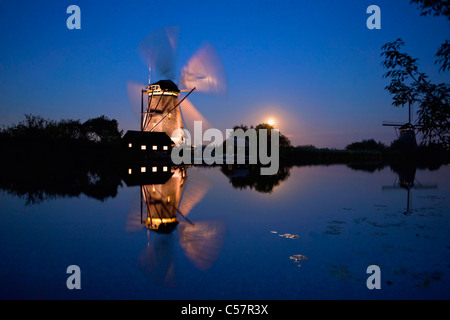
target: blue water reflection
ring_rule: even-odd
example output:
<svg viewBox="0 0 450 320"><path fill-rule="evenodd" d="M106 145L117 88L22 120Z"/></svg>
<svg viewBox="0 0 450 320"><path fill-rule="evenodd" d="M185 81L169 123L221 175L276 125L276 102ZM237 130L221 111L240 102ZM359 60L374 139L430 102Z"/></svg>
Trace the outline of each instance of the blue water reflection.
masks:
<svg viewBox="0 0 450 320"><path fill-rule="evenodd" d="M9 192L2 192L0 199L0 256L0 298L121 299L405 299L450 298L450 232L450 199L450 167L445 166L433 171L414 168L404 171L384 167L364 170L343 165L292 167L270 181L251 179L251 170L213 167L168 168L169 175L154 180L149 167L147 181L124 181L118 188L117 196L100 200L83 193L70 197L59 197L26 205L28 199ZM80 265L82 290L71 291L66 288L66 267L72 264ZM378 265L381 270L381 290L369 290L366 286L368 265Z"/></svg>

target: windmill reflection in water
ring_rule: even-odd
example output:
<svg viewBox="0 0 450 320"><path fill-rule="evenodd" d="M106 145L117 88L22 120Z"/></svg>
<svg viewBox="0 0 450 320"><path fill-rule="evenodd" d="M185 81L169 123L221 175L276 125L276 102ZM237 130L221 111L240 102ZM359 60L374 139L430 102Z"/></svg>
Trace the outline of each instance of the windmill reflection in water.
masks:
<svg viewBox="0 0 450 320"><path fill-rule="evenodd" d="M155 282L167 285L174 285L175 281L176 258L177 246L179 245L190 262L199 270L206 270L212 267L219 255L223 244L225 228L224 224L218 221L191 221L188 216L199 202L204 198L211 186L209 180L199 173L198 169L181 166L172 167L166 164L150 166L145 170L133 170L137 173L129 176L125 181L128 186L140 186L140 201L135 201L128 215L126 230L130 232L140 232L147 230L148 245L141 257L139 265L140 270Z"/></svg>
<svg viewBox="0 0 450 320"><path fill-rule="evenodd" d="M392 170L398 174L398 179L397 177L393 185L382 186L382 191L395 190L402 190L402 189L407 191L406 204L406 208L403 214L406 215L410 215L412 212L411 197L411 193L412 189L421 190L434 189L438 188L437 184L423 184L417 180L416 175L417 166L413 164L398 164L396 165L391 165Z"/></svg>

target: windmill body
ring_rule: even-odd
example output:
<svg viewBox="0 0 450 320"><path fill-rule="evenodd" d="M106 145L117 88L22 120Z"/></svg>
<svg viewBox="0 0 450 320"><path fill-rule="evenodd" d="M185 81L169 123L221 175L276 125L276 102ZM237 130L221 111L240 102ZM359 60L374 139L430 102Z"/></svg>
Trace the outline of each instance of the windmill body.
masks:
<svg viewBox="0 0 450 320"><path fill-rule="evenodd" d="M382 126L389 126L394 127L397 131L397 128L399 132L397 142L405 149L412 150L417 148L416 130L421 126L412 124L411 115L411 104L409 104L409 114L407 123L400 123L384 122Z"/></svg>
<svg viewBox="0 0 450 320"><path fill-rule="evenodd" d="M147 132L164 132L171 137L174 143L178 145L182 141L181 129L183 129L183 125L178 98L180 91L175 83L170 80L160 80L158 82L148 85L146 89L142 91L143 99L141 118L141 130ZM147 101L144 106L144 95ZM177 129L179 133L173 134Z"/></svg>
<svg viewBox="0 0 450 320"><path fill-rule="evenodd" d="M409 149L412 149L417 148L417 142L416 137L415 126L410 123L408 123L401 126L400 126L399 130L400 132L398 140L403 146Z"/></svg>

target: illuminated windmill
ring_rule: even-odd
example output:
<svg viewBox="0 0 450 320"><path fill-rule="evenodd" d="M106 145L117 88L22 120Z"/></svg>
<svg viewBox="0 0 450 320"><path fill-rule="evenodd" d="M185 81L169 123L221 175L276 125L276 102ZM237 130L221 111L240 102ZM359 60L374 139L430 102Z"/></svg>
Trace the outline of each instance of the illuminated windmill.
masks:
<svg viewBox="0 0 450 320"><path fill-rule="evenodd" d="M417 147L416 133L416 129L420 128L421 126L416 124L412 124L411 103L409 103L408 112L408 122L403 124L404 123L387 122L383 122L383 126L387 126L394 127L397 135L398 141L404 147L408 149L413 149Z"/></svg>
<svg viewBox="0 0 450 320"><path fill-rule="evenodd" d="M138 50L143 60L149 67L149 84L144 88L140 86L141 97L140 124L141 131L152 132L164 132L171 137L176 145L184 140L181 132L175 135L171 134L176 130L185 128L192 130L193 121L204 121L204 128L210 126L206 120L187 98L194 90L201 92L218 93L226 93L226 78L222 63L213 47L207 44L203 46L190 58L177 77L175 70L175 61L177 48L178 28L174 27L167 27L150 33L138 46ZM128 81L129 96L135 96L136 85ZM161 80L151 83L152 70ZM185 96L181 98L182 92L188 92ZM178 85L174 82L178 77ZM134 101L130 102L135 105Z"/></svg>

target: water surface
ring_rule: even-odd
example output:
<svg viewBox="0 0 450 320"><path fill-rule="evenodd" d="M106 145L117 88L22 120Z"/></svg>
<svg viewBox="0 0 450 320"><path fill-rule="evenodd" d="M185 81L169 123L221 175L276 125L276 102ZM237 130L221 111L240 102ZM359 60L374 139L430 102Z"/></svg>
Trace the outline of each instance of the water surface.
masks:
<svg viewBox="0 0 450 320"><path fill-rule="evenodd" d="M75 196L57 196L32 202L24 192L20 196L8 189L0 194L0 258L0 297L4 299L32 298L95 299L450 299L450 178L450 166L443 166L434 171L418 169L398 173L387 167L377 170L355 170L343 165L287 168L283 174L268 181L254 179L248 169L194 167L181 170L170 168L171 176L143 184L122 182L116 195L99 199L82 193ZM81 290L68 290L66 286L66 267L75 264L81 268ZM368 290L366 268L375 264L381 269L381 290ZM163 232L157 229L158 217L176 218L177 223Z"/></svg>

